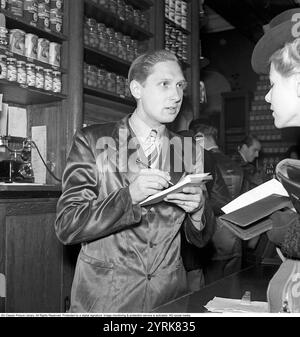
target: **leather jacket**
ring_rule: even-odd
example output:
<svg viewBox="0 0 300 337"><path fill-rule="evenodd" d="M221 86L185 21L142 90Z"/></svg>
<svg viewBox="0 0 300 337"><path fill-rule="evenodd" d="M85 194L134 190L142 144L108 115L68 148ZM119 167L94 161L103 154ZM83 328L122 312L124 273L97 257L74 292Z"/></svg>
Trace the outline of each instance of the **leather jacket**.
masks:
<svg viewBox="0 0 300 337"><path fill-rule="evenodd" d="M212 235L214 228L209 207L204 206L200 229L196 228L184 210L171 203L164 202L144 207L133 205L128 186L137 173L130 170L123 171L113 170L112 163L115 155L121 155L120 132L128 134L127 145L134 138L130 129L127 116L119 122L90 126L78 131L74 138L63 176L62 193L57 206L57 216L55 227L58 238L65 244L81 243L82 247L78 257L71 293L71 312L149 312L156 307L187 293L188 289L185 272L180 254L181 234L185 235L187 241L200 247L204 246ZM97 144L105 136L114 143L108 145L108 150L115 146L110 156L103 160ZM172 154L170 172L171 179L175 184L181 177L183 172L176 172L172 164L176 160L182 160L175 148ZM134 146L128 148L127 158L130 158L138 149ZM175 134L167 131L167 137L172 138ZM190 165L192 167L193 158L190 158ZM104 170L105 165L109 170Z"/></svg>

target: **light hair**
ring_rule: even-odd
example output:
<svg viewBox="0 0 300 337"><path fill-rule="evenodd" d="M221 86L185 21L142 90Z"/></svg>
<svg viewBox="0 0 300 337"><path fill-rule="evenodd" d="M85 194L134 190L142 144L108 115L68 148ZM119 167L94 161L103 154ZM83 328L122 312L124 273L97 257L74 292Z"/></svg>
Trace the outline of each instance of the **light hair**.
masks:
<svg viewBox="0 0 300 337"><path fill-rule="evenodd" d="M270 58L270 62L274 65L275 70L279 72L282 76L287 77L291 76L296 72L300 72L300 37L290 42L286 43L284 47L274 52Z"/></svg>
<svg viewBox="0 0 300 337"><path fill-rule="evenodd" d="M157 50L143 54L137 57L132 63L129 70L128 75L128 84L133 80L139 81L138 82L143 85L147 78L152 72L153 67L158 63L163 62L169 61L173 61L177 62L181 69L179 61L175 54L167 50L161 49L163 50Z"/></svg>

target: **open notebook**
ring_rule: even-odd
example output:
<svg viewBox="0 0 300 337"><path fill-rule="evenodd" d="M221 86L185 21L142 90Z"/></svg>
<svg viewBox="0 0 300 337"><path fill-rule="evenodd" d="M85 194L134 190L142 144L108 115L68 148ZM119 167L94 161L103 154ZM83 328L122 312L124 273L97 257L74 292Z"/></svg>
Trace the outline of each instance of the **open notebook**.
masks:
<svg viewBox="0 0 300 337"><path fill-rule="evenodd" d="M140 203L141 206L145 206L157 203L163 200L168 194L181 192L182 191L184 187L191 186L199 186L200 184L212 179L212 176L208 173L201 173L197 174L190 174L185 176L175 185L161 191L155 194L150 196Z"/></svg>
<svg viewBox="0 0 300 337"><path fill-rule="evenodd" d="M222 209L226 214L219 216L217 220L219 223L225 226L243 240L248 240L272 228L272 222L269 217L273 213L278 210L285 208L294 209L287 192L280 182L275 179L272 179L243 194L222 208Z"/></svg>

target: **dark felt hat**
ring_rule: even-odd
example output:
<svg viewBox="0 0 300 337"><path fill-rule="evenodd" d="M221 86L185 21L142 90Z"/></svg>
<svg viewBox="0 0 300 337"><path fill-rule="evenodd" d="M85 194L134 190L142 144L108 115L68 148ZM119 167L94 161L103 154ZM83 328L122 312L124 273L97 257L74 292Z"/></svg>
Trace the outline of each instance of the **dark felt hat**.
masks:
<svg viewBox="0 0 300 337"><path fill-rule="evenodd" d="M269 71L269 59L274 52L279 49L284 47L286 42L291 42L300 35L299 28L300 8L294 8L285 11L273 18L268 25L269 27L264 34L257 43L253 51L251 61L253 70L257 73L267 74ZM299 15L299 17L294 17L295 13Z"/></svg>

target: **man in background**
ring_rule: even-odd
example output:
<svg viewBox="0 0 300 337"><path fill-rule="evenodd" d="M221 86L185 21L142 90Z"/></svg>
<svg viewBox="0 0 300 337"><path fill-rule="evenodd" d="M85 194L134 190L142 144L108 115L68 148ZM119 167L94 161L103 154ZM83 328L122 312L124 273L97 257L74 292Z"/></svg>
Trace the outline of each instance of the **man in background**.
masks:
<svg viewBox="0 0 300 337"><path fill-rule="evenodd" d="M247 191L263 183L262 177L257 168L255 164L255 160L259 157L259 154L261 150L261 144L259 140L256 136L252 135L247 135L241 142L238 146L237 153L231 158L243 169L245 178L248 184Z"/></svg>
<svg viewBox="0 0 300 337"><path fill-rule="evenodd" d="M211 240L211 245L212 249L211 256L207 257L203 269L205 281L205 285L217 280L240 270L242 265L242 241L228 229L217 222L216 226L216 230ZM217 143L218 139L218 131L214 126L210 125L208 119L204 125L204 120L193 120L189 128L193 131L195 137L203 135L204 139L204 147L213 159L217 167L221 173L230 195L230 201L240 195L245 187L244 184L244 173L242 168L235 162L221 151Z"/></svg>

